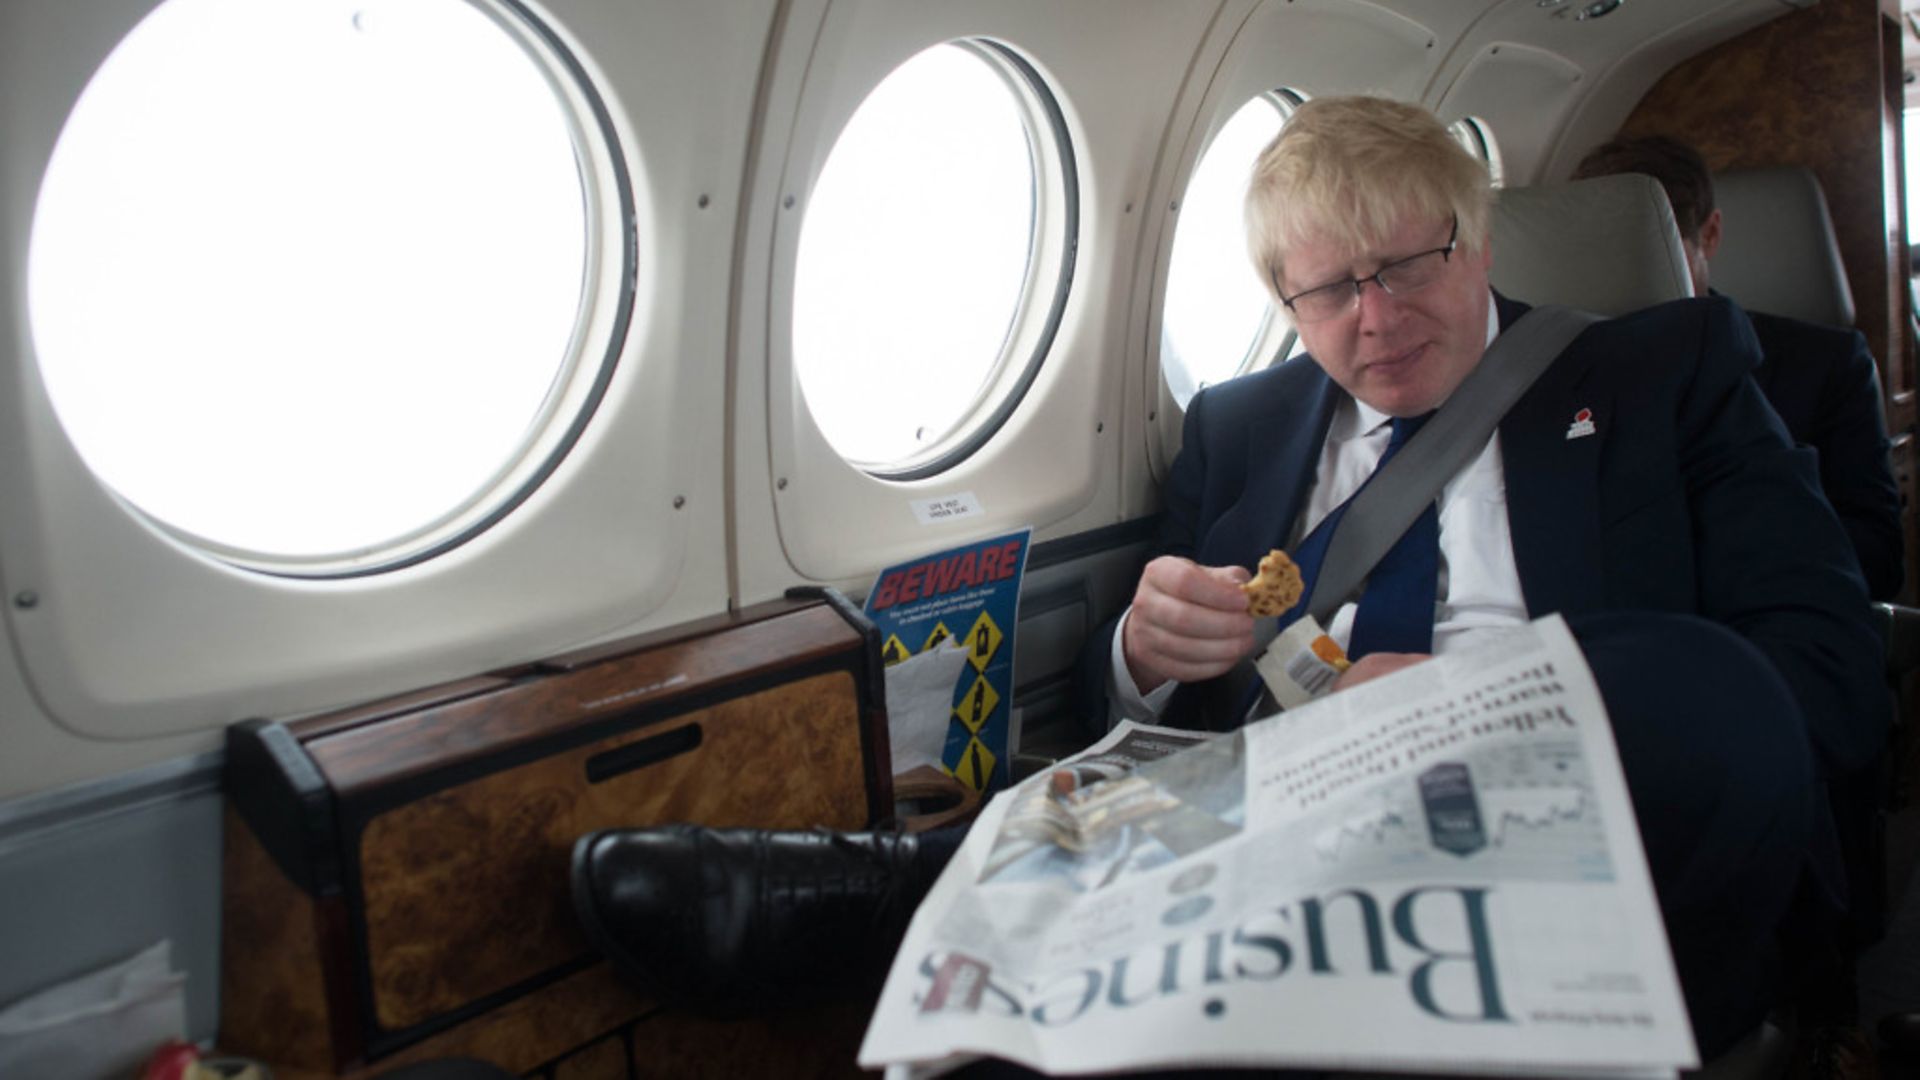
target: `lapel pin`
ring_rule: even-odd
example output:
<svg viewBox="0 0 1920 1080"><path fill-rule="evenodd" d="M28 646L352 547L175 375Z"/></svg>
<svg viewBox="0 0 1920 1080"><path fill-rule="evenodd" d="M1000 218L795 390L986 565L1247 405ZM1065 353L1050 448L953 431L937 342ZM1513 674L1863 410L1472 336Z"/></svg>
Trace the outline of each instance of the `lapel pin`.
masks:
<svg viewBox="0 0 1920 1080"><path fill-rule="evenodd" d="M1573 421L1568 428L1565 438L1569 440L1594 435L1597 430L1593 420L1592 411L1588 408L1581 408L1575 415Z"/></svg>

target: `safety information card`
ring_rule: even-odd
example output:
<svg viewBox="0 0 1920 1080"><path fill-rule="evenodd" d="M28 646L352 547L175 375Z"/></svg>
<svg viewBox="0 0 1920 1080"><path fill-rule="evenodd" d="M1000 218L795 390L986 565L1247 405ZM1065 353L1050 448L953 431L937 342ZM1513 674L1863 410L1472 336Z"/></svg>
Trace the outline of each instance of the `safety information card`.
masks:
<svg viewBox="0 0 1920 1080"><path fill-rule="evenodd" d="M968 652L955 686L941 768L976 790L991 791L1005 786L1011 774L1009 738L1013 692L1014 642L1020 586L1031 529L1024 529L897 564L879 572L864 608L879 630L884 661L890 667L955 638Z"/></svg>

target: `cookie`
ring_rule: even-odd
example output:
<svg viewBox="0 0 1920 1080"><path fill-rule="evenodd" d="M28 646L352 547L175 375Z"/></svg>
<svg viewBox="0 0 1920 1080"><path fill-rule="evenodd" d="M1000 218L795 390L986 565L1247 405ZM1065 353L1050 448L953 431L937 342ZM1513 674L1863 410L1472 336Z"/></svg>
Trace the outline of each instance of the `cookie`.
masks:
<svg viewBox="0 0 1920 1080"><path fill-rule="evenodd" d="M1281 615L1299 602L1304 590L1304 585L1299 569L1284 551L1275 548L1259 561L1257 576L1240 587L1248 597L1248 612L1255 617L1271 617Z"/></svg>

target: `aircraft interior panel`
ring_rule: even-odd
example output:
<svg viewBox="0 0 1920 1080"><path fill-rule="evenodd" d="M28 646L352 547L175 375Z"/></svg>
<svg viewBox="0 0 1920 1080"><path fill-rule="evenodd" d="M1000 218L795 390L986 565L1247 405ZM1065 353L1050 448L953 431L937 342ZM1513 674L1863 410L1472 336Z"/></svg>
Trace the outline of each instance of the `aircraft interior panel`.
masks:
<svg viewBox="0 0 1920 1080"><path fill-rule="evenodd" d="M1478 51L1499 40L1526 42L1552 51L1582 70L1582 89L1557 126L1527 137L1522 159L1525 169L1510 184L1552 183L1567 176L1581 156L1614 134L1642 94L1678 61L1790 12L1798 5L1778 0L1729 0L1717 6L1625 6L1601 19L1556 16L1567 4L1545 10L1518 1L1497 8L1476 25L1473 46L1464 43L1456 57L1464 63L1479 63L1478 76L1498 82L1496 71ZM1500 119L1518 127L1529 125L1523 110L1514 110L1518 97L1503 101L1493 91L1468 84L1462 68L1442 70L1442 110L1450 115L1466 107L1455 102L1455 93L1470 92Z"/></svg>
<svg viewBox="0 0 1920 1080"><path fill-rule="evenodd" d="M187 973L189 1034L213 1039L220 1003L224 735L241 720L368 724L392 698L471 680L514 685L579 659L752 624L794 587L831 586L859 603L881 567L1027 526L1033 529L1019 600L1009 726L1016 779L1082 747L1105 718L1076 715L1081 646L1135 594L1193 393L1295 354L1298 338L1244 263L1245 168L1302 100L1370 92L1427 105L1511 187L1591 228L1546 230L1587 250L1611 226L1590 198L1551 203L1578 160L1605 139L1687 113L1680 71L1767 22L1829 13L1920 45L1920 23L1855 0L769 0L95 0L0 4L0 628L0 1005L167 937ZM510 122L547 123L550 173L564 181L562 274L529 269L504 236L519 196L458 144L488 141L484 108L455 130L373 128L371 66L333 86L341 111L300 145L314 112L275 114L274 48L211 49L170 65L203 98L152 96L120 158L94 117L168 57L156 45L169 19L273 20L272 8L329 21L349 47L416 47L409 18L448 15L515 61L541 100ZM349 509L391 485L367 449L469 458L470 479L391 524L308 542L262 538L158 505L98 448L116 416L140 422L115 461L144 457L234 521L298 502ZM1808 100L1793 117L1831 143L1799 167L1882 178L1888 205L1823 179L1840 240L1901 221L1897 69L1868 103ZM74 233L86 197L49 194L85 163L141 177L135 189L228 192L189 203L125 260L114 226ZM535 300L563 314L515 402L481 405L466 392L498 372L479 345ZM1900 285L1893 307L1855 320L1877 345L1894 427L1913 427ZM434 51L390 70L428 118L483 82ZM1700 118L1741 104L1724 84L1675 134L1747 142L1755 161L1796 151ZM274 430L347 478L328 504L307 473L278 472ZM1556 286L1496 241L1495 287L1540 303ZM450 453L449 417L486 413L505 434L494 451ZM200 229L235 252L216 279L185 251ZM311 266L330 226L342 234L335 292ZM1690 290L1684 248L1659 225L1675 294ZM377 307L415 322L328 337ZM446 201L421 195L434 158L468 162L442 178ZM861 760L871 809L890 793L877 757ZM1204 216L1221 244L1183 257ZM83 425L76 403L90 392L114 404ZM112 346L114 364L90 371L80 350ZM225 378L242 392L216 401L195 388ZM1753 93L1776 120L1786 86ZM216 351L224 359L172 378L175 367ZM428 284L488 279L448 298ZM363 413L316 404L387 402ZM427 739L422 760L458 754Z"/></svg>
<svg viewBox="0 0 1920 1080"><path fill-rule="evenodd" d="M1439 59L1434 29L1410 16L1373 4L1263 3L1249 9L1224 8L1208 46L1197 55L1182 97L1198 104L1177 115L1149 205L1155 210L1157 231L1135 287L1141 291L1136 313L1146 324L1128 339L1145 348L1129 366L1145 387L1144 398L1130 398L1129 420L1141 422L1146 453L1128 461L1129 518L1158 507L1155 487L1178 448L1186 394L1175 390L1170 367L1167 307L1182 214L1216 212L1238 221L1238 206L1192 206L1194 174L1224 127L1250 102L1264 95L1300 95L1370 91L1410 97L1427 81ZM1241 367L1257 367L1273 361L1287 339L1282 324L1270 322L1256 338ZM1208 259L1244 259L1236 243ZM1277 132L1279 115L1267 119Z"/></svg>
<svg viewBox="0 0 1920 1080"><path fill-rule="evenodd" d="M1588 7L1565 0L1544 4L1531 0L1512 0L1489 8L1458 40L1425 97L1444 116L1483 115L1498 129L1507 163L1506 183L1517 186L1547 182L1566 176L1581 155L1611 134L1654 80L1680 59L1768 20L1791 13L1791 6L1776 0L1731 0L1715 5L1619 5L1601 17L1584 17Z"/></svg>
<svg viewBox="0 0 1920 1080"><path fill-rule="evenodd" d="M158 523L94 477L55 416L30 334L26 267L40 176L86 77L153 4L11 11L8 43L39 42L31 59L10 56L3 77L17 135L8 156L6 298L17 344L0 436L6 449L0 482L12 507L0 529L10 634L33 704L6 712L7 736L27 727L64 748L52 777L13 753L0 768L0 790L25 790L90 773L88 740L133 739L197 730L210 748L223 724L250 716L298 714L517 663L581 643L709 614L727 605L724 551L690 537L720 535L725 519L721 423L733 216L752 116L753 85L737 73L758 70L773 6L563 3L531 23L495 10L561 95L590 221L569 376L555 380L527 446L425 548L348 552L317 567L248 557Z"/></svg>
<svg viewBox="0 0 1920 1080"><path fill-rule="evenodd" d="M1249 93L1261 82L1297 87L1310 94L1371 92L1406 98L1416 97L1440 58L1435 24L1448 18L1428 5L1396 5L1330 0L1263 1L1236 35L1220 71L1212 76L1224 89L1237 88Z"/></svg>
<svg viewBox="0 0 1920 1080"><path fill-rule="evenodd" d="M1449 114L1488 116L1498 134L1509 182L1518 185L1533 174L1529 164L1541 159L1544 142L1578 99L1585 76L1580 68L1562 55L1546 49L1509 42L1489 45L1469 61L1442 104ZM1528 102L1524 111L1500 110L1501 103L1517 98Z"/></svg>
<svg viewBox="0 0 1920 1080"><path fill-rule="evenodd" d="M965 4L843 4L828 9L804 81L796 88L790 134L769 126L750 203L747 246L771 236L767 265L747 251L735 412L740 599L744 604L780 592L798 577L863 590L874 569L961 536L1033 524L1040 539L1109 524L1119 515L1114 484L1121 428L1119 369L1101 358L1118 353L1126 310L1124 285L1145 208L1142 198L1191 45L1165 49L1166 41L1199 42L1212 9L1145 4L1118 12L1106 3L1097 19L1077 5ZM796 308L809 204L847 120L893 69L932 48L955 40L978 40L1017 58L1059 114L1029 109L1033 131L1057 122L1063 139L1035 135L1041 167L1029 291L1020 301L1003 349L1010 369L1046 346L1016 406L992 415L1019 372L1001 370L953 438L977 437L962 453L908 454L904 462L849 462L825 437L797 369ZM928 525L915 502L965 498L977 511ZM789 21L775 65L784 74L788 50L804 43L810 30L798 16ZM1089 49L1090 27L1124 21L1130 31ZM904 266L885 269L930 287L926 275ZM946 256L938 249L913 252L933 268ZM935 340L955 329L930 324L923 332ZM911 363L916 346L909 344L898 362ZM755 510L756 489L772 509ZM787 89L777 75L770 99ZM1027 482L1044 470L1046 485Z"/></svg>

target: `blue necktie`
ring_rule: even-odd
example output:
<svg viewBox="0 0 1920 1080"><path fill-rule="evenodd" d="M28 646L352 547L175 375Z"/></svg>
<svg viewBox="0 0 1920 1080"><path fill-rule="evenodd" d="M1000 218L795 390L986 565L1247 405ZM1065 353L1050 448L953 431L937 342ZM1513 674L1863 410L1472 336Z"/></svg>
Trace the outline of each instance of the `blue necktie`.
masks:
<svg viewBox="0 0 1920 1080"><path fill-rule="evenodd" d="M1430 653L1436 601L1439 551L1437 505L1431 501L1370 573L1358 605L1348 653L1354 661L1372 652ZM1427 415L1408 419L1394 419L1388 447L1382 459L1383 465L1426 420Z"/></svg>
<svg viewBox="0 0 1920 1080"><path fill-rule="evenodd" d="M1429 652L1437 580L1438 534L1436 509L1431 503L1373 569L1361 598L1348 655L1356 660L1367 651ZM1373 472L1354 494L1330 511L1300 543L1292 557L1301 572L1304 586L1300 601L1277 619L1282 629L1304 615L1334 532L1348 507L1433 413L1411 418L1392 418L1388 444ZM1368 645L1360 629L1371 612L1371 624L1401 632L1390 644L1377 641ZM1252 678L1235 717L1243 717L1255 707L1266 687L1258 676ZM1419 607L1418 590L1408 579L1417 580L1421 551L1425 552L1425 608ZM1402 565L1396 570L1389 570L1398 561Z"/></svg>

